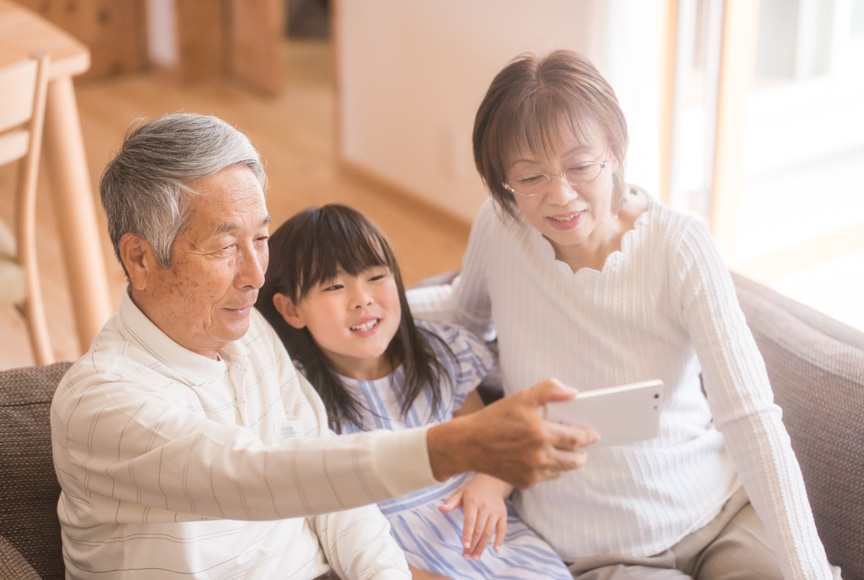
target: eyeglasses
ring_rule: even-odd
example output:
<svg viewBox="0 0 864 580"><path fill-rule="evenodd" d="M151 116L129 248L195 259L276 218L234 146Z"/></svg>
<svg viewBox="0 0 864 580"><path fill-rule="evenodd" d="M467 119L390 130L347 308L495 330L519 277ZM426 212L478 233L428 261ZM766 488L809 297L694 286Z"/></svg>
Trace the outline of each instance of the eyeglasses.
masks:
<svg viewBox="0 0 864 580"><path fill-rule="evenodd" d="M582 163L569 168L557 175L551 175L540 173L523 174L513 178L503 184L506 189L514 194L525 197L532 197L544 194L548 191L552 179L557 178L566 184L572 187L583 185L593 182L607 165L608 159L601 162Z"/></svg>

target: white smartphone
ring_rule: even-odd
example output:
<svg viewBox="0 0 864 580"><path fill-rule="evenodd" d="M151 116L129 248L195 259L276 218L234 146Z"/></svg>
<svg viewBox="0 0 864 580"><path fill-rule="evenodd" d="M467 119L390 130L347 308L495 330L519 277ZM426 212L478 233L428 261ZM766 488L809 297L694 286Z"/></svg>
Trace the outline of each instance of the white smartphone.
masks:
<svg viewBox="0 0 864 580"><path fill-rule="evenodd" d="M627 444L656 437L659 432L659 418L663 399L664 383L660 380L650 380L640 382L585 391L580 391L573 400L561 402L551 402L546 405L546 419L572 425L593 427L600 434L600 440L591 447Z"/></svg>

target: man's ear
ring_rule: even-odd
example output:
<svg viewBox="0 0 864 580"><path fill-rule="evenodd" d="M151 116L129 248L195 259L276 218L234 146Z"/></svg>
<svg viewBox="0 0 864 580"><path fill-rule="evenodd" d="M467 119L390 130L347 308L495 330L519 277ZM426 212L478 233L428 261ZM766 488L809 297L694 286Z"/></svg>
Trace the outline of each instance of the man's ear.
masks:
<svg viewBox="0 0 864 580"><path fill-rule="evenodd" d="M306 325L292 300L283 293L275 293L273 296L273 303L275 308L289 325L297 329L303 329Z"/></svg>
<svg viewBox="0 0 864 580"><path fill-rule="evenodd" d="M150 271L157 266L154 254L150 245L141 237L132 233L125 233L121 238L118 246L120 259L127 273L132 288L136 290L145 290Z"/></svg>

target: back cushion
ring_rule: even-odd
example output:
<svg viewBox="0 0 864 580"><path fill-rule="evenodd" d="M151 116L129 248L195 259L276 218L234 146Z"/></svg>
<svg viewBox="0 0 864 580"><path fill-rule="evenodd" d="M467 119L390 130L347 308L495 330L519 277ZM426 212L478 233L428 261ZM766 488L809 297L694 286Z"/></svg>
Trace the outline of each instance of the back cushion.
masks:
<svg viewBox="0 0 864 580"><path fill-rule="evenodd" d="M56 364L0 371L0 533L30 564L42 578L64 578L59 522L55 513L60 490L54 471L51 452L49 414L51 398L60 379L69 367L69 362Z"/></svg>
<svg viewBox="0 0 864 580"><path fill-rule="evenodd" d="M765 361L777 402L783 410L783 418L802 469L816 522L830 561L842 567L844 578L864 578L864 561L861 557L864 534L864 432L860 420L864 413L864 334L811 309L736 275L735 280L741 305Z"/></svg>

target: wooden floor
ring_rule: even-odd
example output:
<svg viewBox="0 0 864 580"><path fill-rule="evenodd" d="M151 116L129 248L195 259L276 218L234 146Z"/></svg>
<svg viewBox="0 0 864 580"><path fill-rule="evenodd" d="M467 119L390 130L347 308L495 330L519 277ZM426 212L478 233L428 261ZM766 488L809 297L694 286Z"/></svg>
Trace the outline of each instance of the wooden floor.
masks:
<svg viewBox="0 0 864 580"><path fill-rule="evenodd" d="M336 149L336 105L331 46L323 40L287 41L284 48L286 75L285 90L277 97L262 97L228 81L215 81L186 86L153 75L128 75L109 80L78 82L76 86L82 127L95 199L100 171L119 144L129 124L138 117L152 117L177 111L216 114L249 134L264 157L270 180L268 205L276 224L295 212L310 205L332 202L348 203L366 212L388 235L399 258L406 285L433 274L458 267L467 241L469 226L340 170ZM49 192L39 185L39 255L50 330L57 360L73 360L83 353L76 340L65 271L55 225L62 216L54 215ZM12 307L0 307L0 370L33 364L24 323ZM126 283L113 256L104 228L104 219L97 201L104 245L104 260L115 308ZM9 223L12 211L9 171L3 169L0 173L0 217Z"/></svg>

